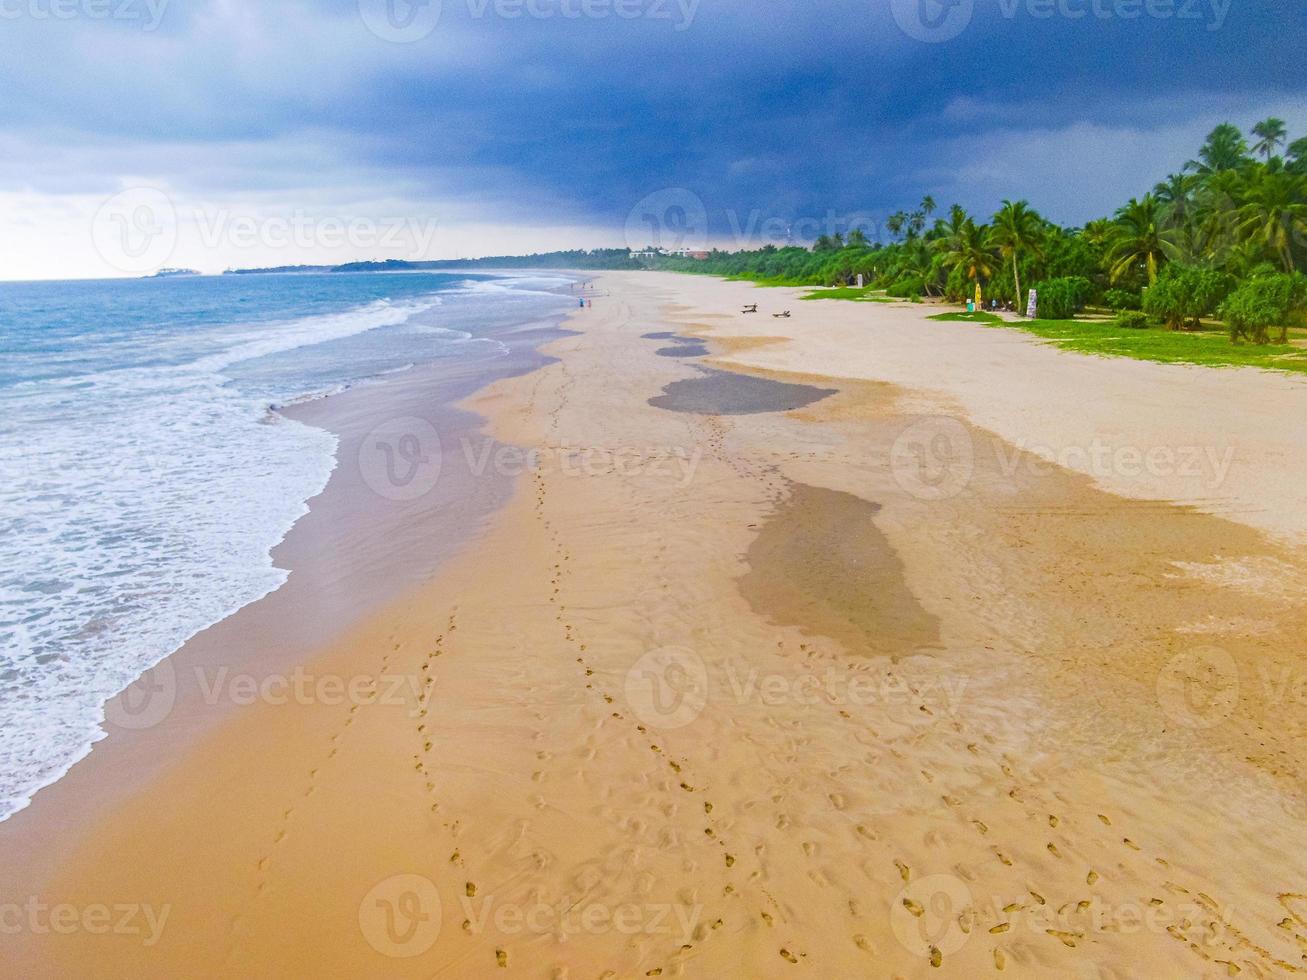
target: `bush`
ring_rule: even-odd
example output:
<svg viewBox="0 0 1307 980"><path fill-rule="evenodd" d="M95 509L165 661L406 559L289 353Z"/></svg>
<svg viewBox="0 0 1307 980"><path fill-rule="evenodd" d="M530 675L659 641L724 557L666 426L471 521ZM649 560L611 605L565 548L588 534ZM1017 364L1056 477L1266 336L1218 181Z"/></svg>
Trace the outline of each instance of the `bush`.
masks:
<svg viewBox="0 0 1307 980"><path fill-rule="evenodd" d="M1114 321L1114 325L1119 328L1130 329L1148 329L1149 323L1147 315L1140 311L1124 310L1118 313Z"/></svg>
<svg viewBox="0 0 1307 980"><path fill-rule="evenodd" d="M1114 311L1139 311L1142 307L1142 298L1139 293L1128 290L1115 288L1107 290L1104 294L1104 303Z"/></svg>
<svg viewBox="0 0 1307 980"><path fill-rule="evenodd" d="M1070 319L1083 308L1092 293L1093 287L1089 280L1080 276L1071 276L1046 280L1037 286L1038 315L1042 318L1053 319Z"/></svg>
<svg viewBox="0 0 1307 980"><path fill-rule="evenodd" d="M958 264L949 273L946 280L944 290L944 298L951 302L963 302L974 295L974 286L967 276L962 266Z"/></svg>
<svg viewBox="0 0 1307 980"><path fill-rule="evenodd" d="M1232 341L1247 339L1259 344L1269 343L1268 329L1276 324L1281 328L1279 343L1287 343L1287 329L1290 319L1302 314L1307 305L1307 278L1300 272L1261 274L1244 282L1226 298L1219 311L1229 326Z"/></svg>
<svg viewBox="0 0 1307 980"><path fill-rule="evenodd" d="M888 295L899 297L908 297L915 294L919 296L926 291L924 280L918 276L904 276L885 288Z"/></svg>
<svg viewBox="0 0 1307 980"><path fill-rule="evenodd" d="M1201 317L1212 314L1231 291L1235 281L1228 274L1214 270L1176 264L1166 266L1155 284L1144 293L1143 311L1163 321L1168 328L1179 330L1188 325L1197 330L1201 325Z"/></svg>

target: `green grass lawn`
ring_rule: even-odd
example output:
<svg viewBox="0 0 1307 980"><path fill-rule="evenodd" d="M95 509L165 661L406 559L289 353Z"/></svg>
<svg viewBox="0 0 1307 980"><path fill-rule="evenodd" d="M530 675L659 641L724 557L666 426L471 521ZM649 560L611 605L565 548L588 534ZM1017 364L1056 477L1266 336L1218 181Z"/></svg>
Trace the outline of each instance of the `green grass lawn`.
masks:
<svg viewBox="0 0 1307 980"><path fill-rule="evenodd" d="M993 314L982 311L973 312L958 311L930 316L930 319L939 321L954 322L996 323L1001 322L1001 318Z"/></svg>
<svg viewBox="0 0 1307 980"><path fill-rule="evenodd" d="M894 302L892 298L886 296L882 290L874 290L870 287L824 287L817 289L799 298L805 300L832 299L862 302Z"/></svg>
<svg viewBox="0 0 1307 980"><path fill-rule="evenodd" d="M981 322L994 326L1020 329L1050 341L1064 349L1103 356L1116 356L1168 363L1184 363L1216 367L1247 366L1298 373L1307 373L1307 350L1290 345L1271 344L1267 345L1233 344L1225 331L1213 328L1196 331L1172 331L1157 327L1141 330L1121 329L1110 321L1042 320L1007 322L987 313L954 312L932 316L933 320Z"/></svg>

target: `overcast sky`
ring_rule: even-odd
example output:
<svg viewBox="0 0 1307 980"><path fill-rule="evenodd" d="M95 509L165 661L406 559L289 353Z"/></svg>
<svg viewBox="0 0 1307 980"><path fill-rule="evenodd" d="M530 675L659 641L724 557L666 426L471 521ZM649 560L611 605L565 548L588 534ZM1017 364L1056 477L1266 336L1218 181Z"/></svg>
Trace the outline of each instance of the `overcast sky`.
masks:
<svg viewBox="0 0 1307 980"><path fill-rule="evenodd" d="M139 274L167 264L203 269L371 258L447 258L563 247L737 244L875 222L931 193L943 208L954 201L987 216L1004 197L1024 197L1047 216L1069 225L1105 215L1192 157L1210 127L1227 119L1245 128L1271 113L1287 119L1293 138L1307 134L1307 5L1281 0L925 0L442 0L0 0L0 279Z"/></svg>

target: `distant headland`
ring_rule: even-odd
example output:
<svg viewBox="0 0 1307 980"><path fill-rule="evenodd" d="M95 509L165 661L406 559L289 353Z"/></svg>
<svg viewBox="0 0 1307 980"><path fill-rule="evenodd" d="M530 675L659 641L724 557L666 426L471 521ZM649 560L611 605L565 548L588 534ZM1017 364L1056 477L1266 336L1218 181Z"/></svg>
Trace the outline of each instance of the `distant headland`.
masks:
<svg viewBox="0 0 1307 980"><path fill-rule="evenodd" d="M339 265L298 265L226 270L223 275L312 274L434 271L467 267L502 268L638 269L645 267L628 248L559 251L512 256L492 256L469 259L416 261L396 260L350 262Z"/></svg>

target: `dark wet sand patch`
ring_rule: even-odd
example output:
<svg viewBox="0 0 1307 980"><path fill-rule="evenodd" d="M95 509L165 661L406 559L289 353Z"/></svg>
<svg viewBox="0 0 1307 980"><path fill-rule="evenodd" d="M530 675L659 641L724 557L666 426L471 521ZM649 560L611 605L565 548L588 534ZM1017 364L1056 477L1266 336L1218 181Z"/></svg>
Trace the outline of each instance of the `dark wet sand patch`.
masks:
<svg viewBox="0 0 1307 980"><path fill-rule="evenodd" d="M700 357L707 356L709 352L704 340L696 337L680 335L670 331L662 331L643 334L642 339L666 341L672 341L675 345L658 349L655 353L660 356L669 357Z"/></svg>
<svg viewBox="0 0 1307 980"><path fill-rule="evenodd" d="M782 412L804 407L837 393L837 389L821 388L809 385L781 382L765 378L712 369L700 368L703 376L673 382L665 386L662 394L648 400L651 406L679 412L715 415L728 415Z"/></svg>
<svg viewBox="0 0 1307 980"><path fill-rule="evenodd" d="M705 356L709 353L707 347L697 342L687 342L678 346L661 348L655 352L658 356L671 357L696 357Z"/></svg>
<svg viewBox="0 0 1307 980"><path fill-rule="evenodd" d="M789 625L838 640L853 654L904 656L940 643L938 619L923 608L906 584L903 564L874 520L881 506L847 493L791 482L791 494L763 526L745 556L751 570L739 579L740 592L757 612L779 625Z"/></svg>

